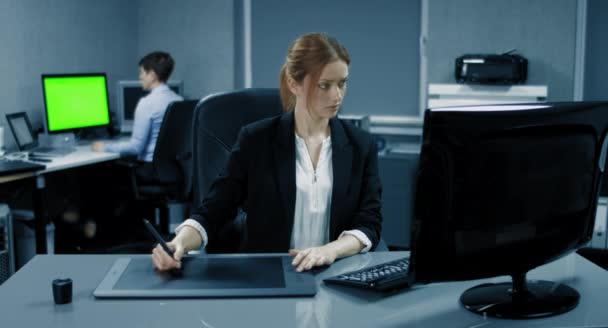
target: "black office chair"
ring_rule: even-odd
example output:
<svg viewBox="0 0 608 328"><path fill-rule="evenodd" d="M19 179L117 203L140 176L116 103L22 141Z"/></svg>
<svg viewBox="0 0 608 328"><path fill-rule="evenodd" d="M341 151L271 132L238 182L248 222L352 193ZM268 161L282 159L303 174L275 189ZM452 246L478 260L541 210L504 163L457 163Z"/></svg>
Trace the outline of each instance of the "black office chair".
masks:
<svg viewBox="0 0 608 328"><path fill-rule="evenodd" d="M152 165L153 169L152 175L141 176L136 164L131 164L131 187L136 201L148 202L160 211L160 220L159 224L161 232L167 234L169 229L169 204L174 203L191 203L193 158L192 160L192 119L197 100L185 100L171 103L167 109L159 133L154 152Z"/></svg>
<svg viewBox="0 0 608 328"><path fill-rule="evenodd" d="M281 114L282 108L278 89L253 88L211 95L201 100L195 110L193 128L195 132L193 144L194 156L194 168L193 201L194 206L198 206L202 201L212 182L224 167L241 127L256 121ZM240 245L243 241L243 235L246 214L240 210L233 223L222 228L217 242L209 245L207 249L208 253L229 253L238 251Z"/></svg>

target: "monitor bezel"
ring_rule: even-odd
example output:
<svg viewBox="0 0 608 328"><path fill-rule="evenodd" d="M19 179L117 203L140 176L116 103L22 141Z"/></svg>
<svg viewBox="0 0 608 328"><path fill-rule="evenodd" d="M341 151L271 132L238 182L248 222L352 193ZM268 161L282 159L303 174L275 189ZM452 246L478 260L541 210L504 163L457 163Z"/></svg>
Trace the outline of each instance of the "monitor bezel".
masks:
<svg viewBox="0 0 608 328"><path fill-rule="evenodd" d="M110 106L107 74L104 72L92 72L90 73L62 73L42 74L41 78L44 107L44 126L47 134L57 134L69 132L73 132L85 129L108 127L112 127L113 123ZM68 78L71 77L103 77L105 82L105 95L107 107L108 124L101 124L77 127L51 131L49 124L48 112L47 95L45 84L45 79L50 78Z"/></svg>
<svg viewBox="0 0 608 328"><path fill-rule="evenodd" d="M118 123L119 129L122 133L128 133L132 132L133 122L132 118L128 120L124 118L125 113L125 91L124 93L125 88L137 87L142 88L141 81L137 80L119 80L116 85L116 122ZM183 96L183 80L169 80L164 83L170 87L176 87L180 91L176 94Z"/></svg>

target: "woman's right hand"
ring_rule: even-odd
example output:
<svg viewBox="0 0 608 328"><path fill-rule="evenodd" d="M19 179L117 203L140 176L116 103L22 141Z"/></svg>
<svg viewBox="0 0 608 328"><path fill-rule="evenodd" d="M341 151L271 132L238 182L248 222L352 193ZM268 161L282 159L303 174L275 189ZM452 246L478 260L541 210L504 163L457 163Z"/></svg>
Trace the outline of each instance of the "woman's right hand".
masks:
<svg viewBox="0 0 608 328"><path fill-rule="evenodd" d="M184 226L172 241L167 243L167 245L174 253L173 258L158 244L152 251L152 260L157 270L162 271L167 271L175 268L180 269L182 264L181 260L187 251L194 250L200 248L203 241L200 233L195 229L189 226Z"/></svg>
<svg viewBox="0 0 608 328"><path fill-rule="evenodd" d="M173 241L167 243L167 245L170 249L174 251L174 256L172 257L158 244L152 251L152 260L156 269L160 271L167 271L173 269L180 269L182 264L181 260L185 252L185 248L179 241L174 239Z"/></svg>

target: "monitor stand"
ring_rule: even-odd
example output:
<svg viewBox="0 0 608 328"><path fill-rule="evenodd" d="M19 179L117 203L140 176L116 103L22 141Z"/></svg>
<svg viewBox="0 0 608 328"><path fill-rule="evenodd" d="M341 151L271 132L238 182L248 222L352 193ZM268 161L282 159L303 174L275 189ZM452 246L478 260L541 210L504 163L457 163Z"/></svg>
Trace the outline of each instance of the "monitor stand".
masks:
<svg viewBox="0 0 608 328"><path fill-rule="evenodd" d="M551 316L566 312L575 308L578 304L580 296L576 290L564 284L549 281L535 280L526 281L526 273L512 276L513 282L480 284L465 291L461 296L460 300L466 309L481 315L487 315L500 318L523 319L528 319Z"/></svg>
<svg viewBox="0 0 608 328"><path fill-rule="evenodd" d="M110 126L101 126L99 127L84 128L76 131L76 138L79 143L89 143L92 141L103 139L107 139L113 137L117 135L116 131Z"/></svg>
<svg viewBox="0 0 608 328"><path fill-rule="evenodd" d="M66 132L62 133L54 134L49 134L43 133L39 134L38 139L40 145L55 148L72 148L76 146L75 135L71 132Z"/></svg>

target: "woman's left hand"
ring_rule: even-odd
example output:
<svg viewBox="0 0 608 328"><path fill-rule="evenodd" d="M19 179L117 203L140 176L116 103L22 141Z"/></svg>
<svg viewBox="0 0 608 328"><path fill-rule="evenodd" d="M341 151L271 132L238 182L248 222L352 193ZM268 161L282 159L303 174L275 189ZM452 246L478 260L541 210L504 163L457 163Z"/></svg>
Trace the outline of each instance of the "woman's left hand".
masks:
<svg viewBox="0 0 608 328"><path fill-rule="evenodd" d="M313 247L302 250L292 249L289 250L289 254L294 257L292 264L296 269L296 271L300 272L311 269L316 266L329 265L333 263L336 259L336 253L327 245L317 247Z"/></svg>

